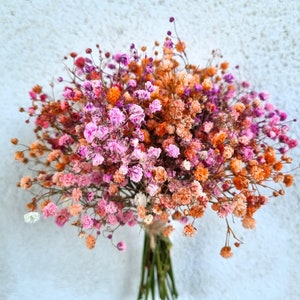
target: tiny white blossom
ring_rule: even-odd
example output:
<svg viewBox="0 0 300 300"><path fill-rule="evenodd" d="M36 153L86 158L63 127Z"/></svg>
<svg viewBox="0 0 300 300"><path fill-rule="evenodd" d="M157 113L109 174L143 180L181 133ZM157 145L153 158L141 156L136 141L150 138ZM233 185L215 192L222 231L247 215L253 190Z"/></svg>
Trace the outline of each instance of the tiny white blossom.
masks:
<svg viewBox="0 0 300 300"><path fill-rule="evenodd" d="M32 224L37 222L37 220L38 222L40 218L40 214L37 212L29 212L24 215L24 220L27 224L28 223Z"/></svg>
<svg viewBox="0 0 300 300"><path fill-rule="evenodd" d="M189 171L191 167L191 165L190 161L186 160L185 159L182 163L184 169Z"/></svg>
<svg viewBox="0 0 300 300"><path fill-rule="evenodd" d="M145 207L148 201L148 200L147 196L143 193L140 192L136 194L133 200L134 205L138 206L140 205Z"/></svg>
<svg viewBox="0 0 300 300"><path fill-rule="evenodd" d="M145 216L144 221L145 224L148 225L152 224L153 220L153 215L151 214L149 214Z"/></svg>

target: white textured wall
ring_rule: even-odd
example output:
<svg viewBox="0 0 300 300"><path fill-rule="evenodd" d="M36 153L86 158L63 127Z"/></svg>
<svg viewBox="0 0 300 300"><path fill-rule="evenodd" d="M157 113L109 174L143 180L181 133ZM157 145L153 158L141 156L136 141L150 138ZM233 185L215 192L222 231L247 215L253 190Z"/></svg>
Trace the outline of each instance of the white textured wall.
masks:
<svg viewBox="0 0 300 300"><path fill-rule="evenodd" d="M31 137L29 127L24 128L24 115L18 113L18 108L29 103L27 92L34 84L39 83L45 87L64 70L60 59L73 50L79 52L98 43L106 50L127 50L131 42L151 47L154 40L163 40L167 30L172 29L167 19L171 16L176 17L179 34L187 43L190 60L204 65L212 49L221 49L225 58L235 65L240 65L243 78L249 79L257 89L268 90L272 95L272 101L287 111L291 118L299 116L300 58L300 2L296 0L283 1L277 0L228 1L216 0L199 1L194 0L178 1L156 0L140 1L62 0L50 1L2 0L0 7L0 104L0 299L9 300L51 300L60 299L93 300L136 299L143 237L138 228L125 230L121 233L128 240L128 251L122 254L113 249L107 240L101 240L93 251L88 251L70 226L60 229L49 220L31 226L23 222L26 201L30 196L15 188L15 183L26 171L13 161L14 148L10 144L10 138L17 136L28 142ZM212 214L208 214L198 222L198 235L192 239L182 237L180 230L173 235L173 257L177 284L181 299L223 300L283 300L300 300L300 250L299 193L299 170L295 186L289 190L285 197L274 200L257 214L257 229L250 232L237 228L237 233L244 238L245 242L230 260L224 260L218 254L225 237L225 224ZM300 139L299 123L294 126L294 137Z"/></svg>

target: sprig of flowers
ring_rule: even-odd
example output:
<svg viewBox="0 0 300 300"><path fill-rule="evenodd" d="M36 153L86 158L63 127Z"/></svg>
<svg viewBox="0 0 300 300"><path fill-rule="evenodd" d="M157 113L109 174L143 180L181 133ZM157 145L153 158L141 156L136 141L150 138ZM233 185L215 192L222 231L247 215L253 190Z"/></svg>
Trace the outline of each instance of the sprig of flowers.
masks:
<svg viewBox="0 0 300 300"><path fill-rule="evenodd" d="M132 43L128 52L112 54L104 51L97 45L97 51L88 48L83 56L73 52L64 60L69 78L59 77L58 81L64 89L58 98L46 94L38 84L30 90L31 106L20 110L27 112L35 125L36 140L15 153L15 159L26 164L32 163L35 174L23 177L18 186L31 191L34 196L27 205L26 223L38 221L38 211L46 218L52 218L59 227L69 222L78 228L79 236L84 237L88 248L93 249L99 234L112 240L114 231L120 226L137 224L146 229L156 221L162 224L160 231L167 238L174 229L173 220L183 222L183 234L192 238L196 231L196 220L202 217L207 209L212 209L221 218L226 219L226 242L220 253L224 258L232 255L230 237L236 239L235 246L241 243L230 227L228 216L241 220L245 228L255 228L254 213L268 202L269 198L284 195L284 188L293 185L293 176L283 169L293 161L288 152L297 145L297 141L289 136L290 124L286 113L269 102L269 93L253 91L248 81L239 81L227 62L222 60L219 51L214 51L207 65L202 68L188 62L185 43L178 37L175 26L175 36L169 31L161 47L156 41L152 57L147 52L146 46L139 50ZM120 240L115 246L120 250L126 250L126 244ZM18 139L12 139L13 144L18 144ZM169 22L176 23L171 17Z"/></svg>

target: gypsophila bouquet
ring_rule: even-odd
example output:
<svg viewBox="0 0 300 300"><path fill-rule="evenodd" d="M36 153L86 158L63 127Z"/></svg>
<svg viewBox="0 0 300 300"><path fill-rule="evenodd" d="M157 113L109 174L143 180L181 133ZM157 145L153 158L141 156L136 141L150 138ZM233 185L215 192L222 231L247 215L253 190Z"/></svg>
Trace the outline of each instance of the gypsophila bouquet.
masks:
<svg viewBox="0 0 300 300"><path fill-rule="evenodd" d="M289 128L287 114L270 103L266 92L255 92L247 81L238 81L218 51L213 51L210 59L204 68L188 63L185 43L177 36L174 18L169 19L174 25L175 35L168 31L162 48L157 41L150 57L145 46L138 50L132 43L129 52L112 54L104 51L97 45L97 51L87 48L84 57L72 52L65 60L68 77L58 77L58 81L63 87L59 98L44 93L42 87L36 84L29 93L32 105L24 110L34 122L36 140L15 153L15 159L31 166L35 173L22 178L18 184L22 189L30 190L33 196L27 206L28 212L24 216L26 223L34 223L42 217L53 219L56 224L61 227L68 223L77 227L79 236L84 238L87 247L92 250L100 237L109 238L119 251L126 250L126 242L114 240L114 233L121 225L140 226L145 232L141 280L138 299L158 293L161 299L176 298L177 294L170 256L171 243L169 237L174 228L173 221L181 221L184 235L192 238L196 231L197 219L201 218L207 209L212 209L226 223L226 239L220 253L225 259L232 256L231 236L237 248L241 243L231 228L229 219L239 219L245 228L255 228L254 213L267 203L269 198L284 195L284 188L293 185L293 176L284 171L284 167L293 161L286 153L297 145L297 141L288 136ZM16 137L11 143L18 144Z"/></svg>

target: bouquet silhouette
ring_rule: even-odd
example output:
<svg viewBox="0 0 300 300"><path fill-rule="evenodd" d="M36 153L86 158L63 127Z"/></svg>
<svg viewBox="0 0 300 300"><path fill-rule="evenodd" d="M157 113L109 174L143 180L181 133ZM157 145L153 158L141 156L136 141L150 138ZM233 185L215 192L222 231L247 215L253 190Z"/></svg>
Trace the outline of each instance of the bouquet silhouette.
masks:
<svg viewBox="0 0 300 300"><path fill-rule="evenodd" d="M96 51L88 48L83 56L73 52L65 60L67 76L57 78L62 91L58 97L49 95L38 84L30 90L31 106L20 110L27 112L34 125L35 141L15 152L15 159L31 167L31 173L20 180L19 186L33 194L24 217L26 222L31 223L38 221L40 217L53 219L58 226L63 226L67 223L77 227L79 236L85 239L86 247L93 249L100 237L108 238L119 251L127 250L125 241L115 241L114 232L121 226L140 226L145 232L141 279L138 299L159 294L161 299L177 298L177 293L170 255L171 243L169 237L174 228L173 222L181 222L184 235L191 237L195 234L197 223L207 209L212 209L220 218L224 218L226 227L226 240L219 253L225 258L232 257L232 245L239 247L240 241L230 227L230 219L239 219L245 228L255 228L254 213L267 203L269 198L284 195L284 188L293 185L293 176L283 169L293 161L287 154L290 149L296 147L297 141L289 137L289 123L287 114L269 102L267 92L255 92L248 82L236 79L237 68L231 68L218 51L213 51L207 65L203 67L189 63L186 52L186 44L177 36L174 17L169 19L174 25L175 34L169 31L161 47L157 41L150 57L145 46L138 50L133 43L127 53L104 53L98 44ZM11 143L19 145L18 139L14 138Z"/></svg>

